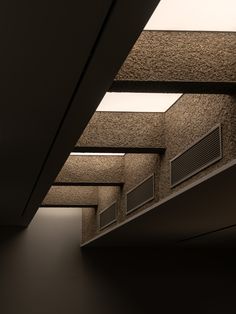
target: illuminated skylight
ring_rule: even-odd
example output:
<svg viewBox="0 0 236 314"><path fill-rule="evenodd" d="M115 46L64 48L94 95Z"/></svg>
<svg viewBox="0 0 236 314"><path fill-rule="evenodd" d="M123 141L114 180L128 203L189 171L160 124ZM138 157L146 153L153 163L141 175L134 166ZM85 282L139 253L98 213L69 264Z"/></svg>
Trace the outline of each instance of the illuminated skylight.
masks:
<svg viewBox="0 0 236 314"><path fill-rule="evenodd" d="M236 31L236 0L161 0L149 21L144 29L147 30L180 30L203 31Z"/></svg>
<svg viewBox="0 0 236 314"><path fill-rule="evenodd" d="M124 153L99 153L83 152L73 152L69 154L72 156L123 156L126 154Z"/></svg>
<svg viewBox="0 0 236 314"><path fill-rule="evenodd" d="M177 101L182 94L175 94L153 93L106 93L106 94L97 109L97 111L103 111L124 112L164 112Z"/></svg>

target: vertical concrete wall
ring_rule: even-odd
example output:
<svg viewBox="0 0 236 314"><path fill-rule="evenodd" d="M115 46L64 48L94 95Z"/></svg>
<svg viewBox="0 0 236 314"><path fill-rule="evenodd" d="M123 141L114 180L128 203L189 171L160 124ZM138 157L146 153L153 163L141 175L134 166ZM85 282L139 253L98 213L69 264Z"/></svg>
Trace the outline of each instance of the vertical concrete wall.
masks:
<svg viewBox="0 0 236 314"><path fill-rule="evenodd" d="M119 216L119 221L123 221L129 217L142 210L146 208L159 199L159 182L160 160L160 156L156 154L127 154L125 157L125 182L122 193L122 201ZM155 196L153 201L147 203L128 215L126 213L126 193L130 190L136 186L152 174L154 174L155 184Z"/></svg>
<svg viewBox="0 0 236 314"><path fill-rule="evenodd" d="M118 209L120 205L120 187L115 187L109 186L105 187L101 186L99 187L98 188L98 213L100 212L111 205L113 203L116 201L117 201Z"/></svg>
<svg viewBox="0 0 236 314"><path fill-rule="evenodd" d="M118 187L114 186L98 186L98 205L97 209L91 209L83 208L82 211L82 219L83 223L82 232L82 242L86 242L100 233L99 218L99 213L111 205L112 203L117 202L117 209L119 214L121 203L121 189L118 185ZM106 229L110 228L114 226L114 224L109 226ZM118 223L120 219L118 219L116 223Z"/></svg>
<svg viewBox="0 0 236 314"><path fill-rule="evenodd" d="M121 189L112 187L106 189L103 187L99 188L99 196L100 208L104 208L117 199L120 205L118 213L118 223L122 222L131 216L148 207L152 204L204 176L219 167L220 167L236 157L236 97L227 95L195 95L185 94L180 98L178 102L169 109L165 114L164 133L166 152L162 157L156 154L126 154L124 158L124 185ZM172 189L170 183L170 160L182 152L197 140L203 136L219 123L222 127L223 153L223 158L218 162L208 167L192 177ZM155 197L153 201L147 203L128 215L126 213L126 193L154 172L155 176ZM99 234L98 227L92 227L98 231L94 235ZM93 224L96 220L93 218L91 220ZM113 227L111 225L108 229Z"/></svg>
<svg viewBox="0 0 236 314"><path fill-rule="evenodd" d="M100 231L99 228L99 223L98 216L100 211L101 211L116 201L118 209L117 222L116 224L123 222L131 216L143 210L152 204L159 200L159 187L160 165L160 156L156 154L126 154L124 158L124 183L123 187L98 187L98 211L87 211L87 208L83 209L83 222L90 225L90 227L86 227L83 232L83 241L85 242L95 236L104 231L104 230ZM136 186L152 174L154 174L155 182L155 196L153 200L148 202L133 212L127 215L126 210L126 196L127 192ZM113 225L108 226L105 230L108 230L115 226Z"/></svg>
<svg viewBox="0 0 236 314"><path fill-rule="evenodd" d="M99 187L98 194L98 214L105 209L115 202L116 202L117 206L117 213L118 215L117 220L117 224L119 221L119 213L121 204L121 200L122 188L120 187ZM99 227L99 220L97 220L97 230L98 234L100 230Z"/></svg>
<svg viewBox="0 0 236 314"><path fill-rule="evenodd" d="M120 208L118 215L118 223L123 221L127 218L126 211L125 196L128 191L152 173L155 173L155 202L180 189L226 163L236 157L236 96L222 95L190 95L186 94L164 114L152 113L124 113L96 112L77 144L78 146L111 147L155 147L159 146L167 148L164 156L152 155L141 155L127 154L124 159L124 185L120 192ZM117 75L116 80L165 81L236 81L236 64L235 60L236 38L235 33L219 32L187 32L143 31ZM223 151L223 156L222 160L209 167L172 189L170 185L170 160L182 152L197 140L203 136L219 123L222 123ZM111 188L100 190L100 203L105 202L106 198L111 199L119 197ZM131 214L132 215L151 205L151 201Z"/></svg>
<svg viewBox="0 0 236 314"><path fill-rule="evenodd" d="M97 235L97 208L82 208L82 213L81 218L82 222L81 241L82 243L87 241Z"/></svg>
<svg viewBox="0 0 236 314"><path fill-rule="evenodd" d="M178 102L167 111L165 115L165 134L166 152L161 161L160 190L160 198L162 198L194 181L227 163L229 161L236 157L236 100L235 96L223 95L195 95L185 94L180 98ZM177 186L173 189L170 188L170 160L182 152L197 140L203 136L220 122L222 126L223 156L222 160L207 168Z"/></svg>

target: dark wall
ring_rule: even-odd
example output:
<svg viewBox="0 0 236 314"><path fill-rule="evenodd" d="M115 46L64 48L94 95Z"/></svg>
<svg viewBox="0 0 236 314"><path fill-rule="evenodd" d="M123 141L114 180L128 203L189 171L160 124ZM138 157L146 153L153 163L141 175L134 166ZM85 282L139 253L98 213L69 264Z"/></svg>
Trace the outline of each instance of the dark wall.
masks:
<svg viewBox="0 0 236 314"><path fill-rule="evenodd" d="M80 314L160 313L225 313L235 313L234 302L235 292L234 288L235 276L235 255L233 251L222 250L218 251L194 250L171 251L155 249L150 250L144 248L130 249L94 249L79 251L81 213L79 209L44 208L39 210L28 229L22 230L2 228L0 232L0 314Z"/></svg>

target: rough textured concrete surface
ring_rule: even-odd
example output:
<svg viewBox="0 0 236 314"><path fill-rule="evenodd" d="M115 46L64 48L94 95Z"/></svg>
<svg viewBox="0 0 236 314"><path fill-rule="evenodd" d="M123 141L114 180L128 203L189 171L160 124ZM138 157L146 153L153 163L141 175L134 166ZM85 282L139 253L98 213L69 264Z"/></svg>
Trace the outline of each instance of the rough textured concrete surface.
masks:
<svg viewBox="0 0 236 314"><path fill-rule="evenodd" d="M160 160L160 156L156 154L125 154L125 182L122 193L122 201L120 210L119 215L119 221L123 221L129 217L140 211L146 208L159 199L159 182ZM155 196L154 200L147 203L128 215L126 215L126 193L144 180L152 174L154 174L155 178Z"/></svg>
<svg viewBox="0 0 236 314"><path fill-rule="evenodd" d="M111 112L96 112L93 116L79 140L76 146L89 147L163 147L164 143L164 131L163 127L164 123L164 113L143 113Z"/></svg>
<svg viewBox="0 0 236 314"><path fill-rule="evenodd" d="M78 186L52 186L48 193L43 202L43 204L52 205L79 205L97 205L98 200L97 197L97 187Z"/></svg>
<svg viewBox="0 0 236 314"><path fill-rule="evenodd" d="M143 31L117 75L116 80L139 80L170 81L174 80L195 81L236 81L236 60L235 56L236 46L236 33L202 32L159 31Z"/></svg>
<svg viewBox="0 0 236 314"><path fill-rule="evenodd" d="M154 154L126 154L124 159L125 163L124 174L124 185L120 192L120 207L118 215L118 224L132 215L148 207L152 204L215 170L236 157L236 97L227 95L194 95L186 94L180 98L178 102L165 113L165 144L167 148L165 155L161 156ZM170 160L190 146L190 145L203 136L219 123L222 127L223 151L223 158L219 161L200 172L172 189L170 185ZM150 175L150 174L155 173L155 199L141 207L132 213L126 216L126 211L125 196L128 191ZM99 189L99 201L102 208L109 205L117 197L113 189L106 190L102 187L101 192ZM91 216L91 223L94 224L95 218ZM95 230L94 225L91 229Z"/></svg>
<svg viewBox="0 0 236 314"><path fill-rule="evenodd" d="M162 198L179 189L193 182L203 176L220 167L236 157L236 100L235 96L221 95L195 95L185 94L179 101L166 112L165 117L165 124L166 152L162 159L161 165L160 188L160 197ZM195 175L177 186L173 189L170 188L170 160L185 150L193 143L203 136L219 123L221 123L222 127L223 153L223 158L218 162Z"/></svg>
<svg viewBox="0 0 236 314"><path fill-rule="evenodd" d="M120 210L121 192L121 188L119 187L105 186L99 186L98 189L98 206L97 210L84 208L82 212L83 221L82 236L82 242L85 242L96 236L96 235L100 233L99 224L99 218L98 214L103 210L112 204L112 203L117 202L117 207L118 213ZM112 225L101 231L107 230L115 225L113 223Z"/></svg>
<svg viewBox="0 0 236 314"><path fill-rule="evenodd" d="M159 155L155 154L126 154L124 160L125 158L125 183L122 188L118 187L98 187L98 212L87 213L86 209L82 210L86 218L84 219L85 223L90 225L90 227L86 227L83 232L83 241L86 241L90 239L100 233L98 223L98 217L96 218L97 214L104 209L110 205L115 201L117 201L118 211L117 223L120 223L136 213L143 210L148 207L152 204L158 201L159 197L159 179L160 163L160 159ZM149 176L152 174L156 175L155 176L155 198L151 201L147 203L128 215L126 215L126 193ZM105 229L108 230L114 226L112 225Z"/></svg>
<svg viewBox="0 0 236 314"><path fill-rule="evenodd" d="M61 171L56 179L56 182L74 182L81 183L85 182L98 183L122 183L124 179L124 162L123 157L119 156L70 156L65 163Z"/></svg>
<svg viewBox="0 0 236 314"><path fill-rule="evenodd" d="M119 205L120 192L121 188L119 187L111 187L99 186L98 189L98 212L100 212L109 206L116 201L118 202L118 207Z"/></svg>
<svg viewBox="0 0 236 314"><path fill-rule="evenodd" d="M82 236L81 243L85 242L97 235L97 209L93 208L82 208Z"/></svg>
<svg viewBox="0 0 236 314"><path fill-rule="evenodd" d="M117 202L117 215L119 212L120 208L121 196L122 188L120 187L98 187L98 212L100 212L111 205L112 203ZM118 218L117 216L117 220L118 222Z"/></svg>
<svg viewBox="0 0 236 314"><path fill-rule="evenodd" d="M83 210L83 243L99 233L98 224L98 213L116 200L118 201L118 224L132 215L148 207L152 204L215 170L236 157L236 96L223 95L185 94L165 113L135 113L113 112L96 112L90 121L76 146L87 147L166 147L165 155L161 156L154 154L127 154L123 157L81 157L70 157L55 181L78 182L124 182L124 187L52 187L44 201L44 204L85 205L98 204L98 211L91 208ZM115 80L168 81L236 81L236 33L164 31L144 31L128 56ZM217 162L172 189L170 185L170 160L187 149L192 144L203 136L219 123L222 127L223 151L223 158ZM155 176L155 199L141 207L129 215L126 215L125 197L127 192L154 172Z"/></svg>

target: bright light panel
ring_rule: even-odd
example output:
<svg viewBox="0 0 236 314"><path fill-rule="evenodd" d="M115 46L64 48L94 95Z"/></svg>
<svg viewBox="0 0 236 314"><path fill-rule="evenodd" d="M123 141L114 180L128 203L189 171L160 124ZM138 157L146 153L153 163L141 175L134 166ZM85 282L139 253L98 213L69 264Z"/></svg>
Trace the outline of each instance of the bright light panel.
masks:
<svg viewBox="0 0 236 314"><path fill-rule="evenodd" d="M97 109L97 111L103 111L124 112L164 112L178 100L182 94L177 94L155 93L125 93L107 93L106 94Z"/></svg>
<svg viewBox="0 0 236 314"><path fill-rule="evenodd" d="M147 30L180 30L203 31L236 31L236 0L161 0L149 21L144 29Z"/></svg>
<svg viewBox="0 0 236 314"><path fill-rule="evenodd" d="M73 152L69 154L72 156L123 156L126 154L124 153L97 153L81 152Z"/></svg>

